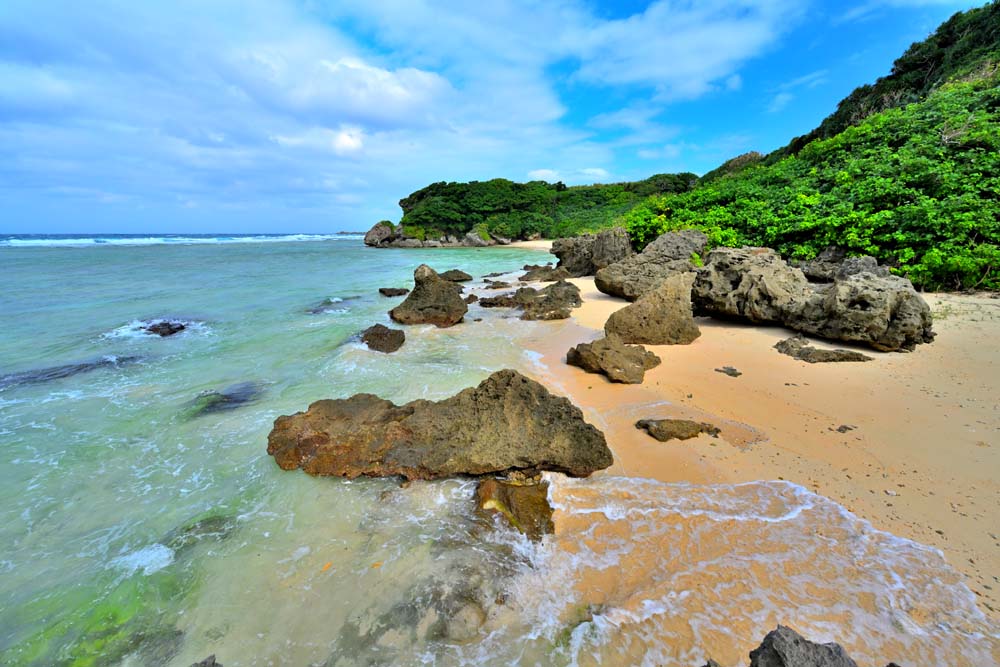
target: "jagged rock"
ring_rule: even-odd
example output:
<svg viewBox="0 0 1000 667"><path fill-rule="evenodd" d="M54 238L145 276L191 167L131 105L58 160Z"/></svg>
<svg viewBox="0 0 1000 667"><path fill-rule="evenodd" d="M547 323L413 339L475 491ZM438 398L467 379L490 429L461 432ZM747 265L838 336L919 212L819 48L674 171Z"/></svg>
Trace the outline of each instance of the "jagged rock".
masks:
<svg viewBox="0 0 1000 667"><path fill-rule="evenodd" d="M541 265L525 265L526 272L520 278L521 281L528 282L549 282L567 279L571 277L568 271L564 268L555 268L551 266Z"/></svg>
<svg viewBox="0 0 1000 667"><path fill-rule="evenodd" d="M189 413L191 417L233 410L254 401L261 395L263 390L261 384L252 381L233 384L220 391L207 391L200 394L188 405Z"/></svg>
<svg viewBox="0 0 1000 667"><path fill-rule="evenodd" d="M346 399L316 401L304 412L278 418L268 438L268 452L284 470L299 468L312 475L363 476L400 476L410 479L433 479L451 476L550 470L583 477L612 464L612 455L601 432L585 422L581 411L564 398L552 395L543 386L509 369L494 373L477 387L465 389L453 397L436 402L418 400L399 406L371 394L358 394Z"/></svg>
<svg viewBox="0 0 1000 667"><path fill-rule="evenodd" d="M700 336L700 331L693 317L691 301L691 288L694 277L692 273L681 273L666 279L655 289L646 293L635 302L613 313L604 325L606 333L619 335L625 343L658 345L667 344L689 344Z"/></svg>
<svg viewBox="0 0 1000 667"><path fill-rule="evenodd" d="M479 297L477 295L473 294L468 294L470 295L466 296L464 300L466 304L470 304L475 303L479 301Z"/></svg>
<svg viewBox="0 0 1000 667"><path fill-rule="evenodd" d="M185 324L181 322L165 320L159 320L142 327L145 332L163 337L168 337L174 335L183 331L187 328Z"/></svg>
<svg viewBox="0 0 1000 667"><path fill-rule="evenodd" d="M829 247L818 255L815 259L803 262L794 263L804 274L810 282L827 283L833 282L837 279L860 273L870 273L883 277L891 275L888 268L879 266L875 258L868 256L847 257L845 250L834 247Z"/></svg>
<svg viewBox="0 0 1000 667"><path fill-rule="evenodd" d="M396 351L405 343L405 334L403 330L392 329L381 324L376 324L362 332L361 339L369 349L380 352L387 353L391 353Z"/></svg>
<svg viewBox="0 0 1000 667"><path fill-rule="evenodd" d="M439 327L448 327L461 322L468 308L461 296L461 287L443 279L427 265L420 265L414 272L415 287L403 302L388 313L394 321L404 324L429 323Z"/></svg>
<svg viewBox="0 0 1000 667"><path fill-rule="evenodd" d="M513 298L523 309L521 320L544 320L565 319L569 317L572 309L582 305L579 287L564 281L557 281L540 290L526 287L518 289Z"/></svg>
<svg viewBox="0 0 1000 667"><path fill-rule="evenodd" d="M518 302L515 300L513 292L489 297L484 297L479 300L479 306L486 308L514 308L519 306Z"/></svg>
<svg viewBox="0 0 1000 667"><path fill-rule="evenodd" d="M695 312L726 318L740 318L756 323L786 323L802 305L812 290L802 271L790 266L769 248L739 248L717 248L709 253L705 266L698 271L693 288Z"/></svg>
<svg viewBox="0 0 1000 667"><path fill-rule="evenodd" d="M391 240L395 234L394 226L389 221L380 221L373 226L365 235L364 240L364 244L368 246L379 246L384 244Z"/></svg>
<svg viewBox="0 0 1000 667"><path fill-rule="evenodd" d="M471 247L487 247L495 243L491 240L484 239L474 230L466 233L462 240L463 245Z"/></svg>
<svg viewBox="0 0 1000 667"><path fill-rule="evenodd" d="M643 381L645 371L657 367L661 362L660 358L653 353L646 350L641 346L624 344L616 334L610 334L606 337L589 343L582 343L570 349L567 353L567 364L577 366L590 373L597 373L606 375L610 381L637 385Z"/></svg>
<svg viewBox="0 0 1000 667"><path fill-rule="evenodd" d="M453 269L446 271L439 274L441 278L453 282L464 282L473 280L473 276L465 272L458 269Z"/></svg>
<svg viewBox="0 0 1000 667"><path fill-rule="evenodd" d="M402 296L407 294L411 291L406 288L401 288L383 287L378 290L381 295L387 297L393 297Z"/></svg>
<svg viewBox="0 0 1000 667"><path fill-rule="evenodd" d="M615 262L620 261L633 254L627 233L623 228L615 228L593 235L589 234L571 238L555 239L551 251L559 259L558 267L564 269L573 277L592 275L598 270Z"/></svg>
<svg viewBox="0 0 1000 667"><path fill-rule="evenodd" d="M692 257L701 255L707 243L707 237L698 230L682 230L661 235L646 247L643 252L598 270L595 277L595 286L604 293L633 301L656 287L665 279L675 275L695 271L695 266L692 262Z"/></svg>
<svg viewBox="0 0 1000 667"><path fill-rule="evenodd" d="M777 629L769 633L758 648L750 652L750 667L857 667L857 663L849 657L842 647L835 643L821 644L810 642L790 628L779 625Z"/></svg>
<svg viewBox="0 0 1000 667"><path fill-rule="evenodd" d="M774 344L774 348L781 353L809 363L848 362L860 362L871 361L873 358L855 351L839 349L831 350L820 349L810 346L804 336L797 335Z"/></svg>
<svg viewBox="0 0 1000 667"><path fill-rule="evenodd" d="M545 481L530 480L526 483L492 478L485 478L478 483L476 494L478 508L482 513L496 512L503 516L511 526L538 542L544 534L554 533L554 525L552 519L553 510L548 501L547 494L549 484Z"/></svg>
<svg viewBox="0 0 1000 667"><path fill-rule="evenodd" d="M635 427L646 431L652 437L662 443L673 439L684 440L693 438L703 433L716 437L722 431L713 425L708 423L682 419L644 419L636 422Z"/></svg>
<svg viewBox="0 0 1000 667"><path fill-rule="evenodd" d="M879 277L889 277L891 274L887 267L879 266L876 259L870 256L847 257L839 267L835 275L835 279L842 279L852 275L863 273L869 273Z"/></svg>
<svg viewBox="0 0 1000 667"><path fill-rule="evenodd" d="M869 273L860 273L840 278L830 285L815 285L813 290L799 307L785 317L784 323L794 330L825 338L866 344L880 351L912 350L918 344L931 342L934 337L930 308L908 280L894 276L880 276Z"/></svg>

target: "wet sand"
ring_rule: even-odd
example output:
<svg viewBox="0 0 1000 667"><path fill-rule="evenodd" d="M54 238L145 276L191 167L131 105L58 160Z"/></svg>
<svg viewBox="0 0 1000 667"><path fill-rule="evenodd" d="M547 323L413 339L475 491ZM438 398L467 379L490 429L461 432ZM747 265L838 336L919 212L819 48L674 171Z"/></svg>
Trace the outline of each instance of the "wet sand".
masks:
<svg viewBox="0 0 1000 667"><path fill-rule="evenodd" d="M808 364L778 353L772 346L792 333L782 328L739 325L698 318L702 336L690 346L649 346L664 362L639 385L619 385L565 364L565 351L574 344L598 338L608 316L627 302L597 292L592 278L575 279L585 301L569 322L559 323L527 344L541 355L532 373L583 408L587 419L604 431L617 460L607 474L650 478L668 482L735 483L759 480L788 480L835 500L879 529L938 548L964 577L983 611L993 620L1000 620L1000 412L1000 346L1000 300L991 297L942 294L926 296L935 314L936 341L911 353L882 353L856 347L876 360L865 363ZM633 426L636 419L671 417L710 421L722 429L721 437L659 443ZM743 373L735 378L713 370L731 365ZM835 347L815 340L817 347Z"/></svg>

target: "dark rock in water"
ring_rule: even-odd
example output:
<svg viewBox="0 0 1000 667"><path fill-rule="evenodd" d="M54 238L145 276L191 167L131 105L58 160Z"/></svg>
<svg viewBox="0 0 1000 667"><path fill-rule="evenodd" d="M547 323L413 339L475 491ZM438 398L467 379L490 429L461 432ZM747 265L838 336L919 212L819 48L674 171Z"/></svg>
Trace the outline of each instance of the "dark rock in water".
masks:
<svg viewBox="0 0 1000 667"><path fill-rule="evenodd" d="M191 402L191 416L196 417L201 415L233 410L256 400L261 394L263 390L261 384L254 382L242 382L230 386L220 391L211 391L203 392Z"/></svg>
<svg viewBox="0 0 1000 667"><path fill-rule="evenodd" d="M553 510L547 499L548 482L530 480L526 483L492 478L483 478L478 484L476 492L478 510L486 513L495 512L505 517L512 527L528 536L530 540L539 541L544 534L554 533L554 525L552 519Z"/></svg>
<svg viewBox="0 0 1000 667"><path fill-rule="evenodd" d="M693 317L691 298L691 288L694 277L690 272L675 275L661 282L659 286L645 293L635 302L613 313L605 323L605 331L609 334L616 334L626 343L658 345L667 344L689 344L700 336L700 331Z"/></svg>
<svg viewBox="0 0 1000 667"><path fill-rule="evenodd" d="M113 368L138 362L141 358L137 356L108 356L97 360L33 370L12 373L0 376L0 390L13 386L39 384L69 377L103 368Z"/></svg>
<svg viewBox="0 0 1000 667"><path fill-rule="evenodd" d="M287 470L298 468L315 475L335 475L351 478L362 476L400 476L410 479L433 479L461 474L480 475L524 470L529 471L551 470L582 477L612 464L612 455L601 432L585 422L581 411L566 399L550 394L543 386L509 369L492 374L477 387L469 388L448 399L436 402L418 400L399 406L371 394L357 394L348 399L315 401L306 412L277 418L268 439L268 451L280 467Z"/></svg>
<svg viewBox="0 0 1000 667"><path fill-rule="evenodd" d="M391 353L396 351L405 343L405 334L402 330L392 329L381 324L376 324L361 333L361 340L372 350L385 353Z"/></svg>
<svg viewBox="0 0 1000 667"><path fill-rule="evenodd" d="M185 324L181 322L164 320L160 320L149 324L142 329L148 333L157 335L161 337L168 337L179 333L187 328Z"/></svg>
<svg viewBox="0 0 1000 667"><path fill-rule="evenodd" d="M610 381L637 385L643 381L645 371L657 367L661 362L660 358L640 346L626 345L615 333L590 343L582 343L567 351L567 364L577 366L590 373L598 373L606 375Z"/></svg>
<svg viewBox="0 0 1000 667"><path fill-rule="evenodd" d="M675 275L695 271L693 257L700 257L707 243L707 237L698 230L684 230L664 234L653 241L640 253L609 265L596 272L595 283L597 289L607 294L634 301L647 292L655 288L666 279Z"/></svg>
<svg viewBox="0 0 1000 667"><path fill-rule="evenodd" d="M237 521L236 517L217 514L213 514L190 522L173 530L163 537L160 542L174 552L175 559L183 558L184 554L200 542L207 541L219 542L230 536L237 526Z"/></svg>
<svg viewBox="0 0 1000 667"><path fill-rule="evenodd" d="M769 633L758 648L750 652L750 667L858 667L856 662L849 657L842 647L835 643L821 644L810 642L790 628L779 625L777 629Z"/></svg>
<svg viewBox="0 0 1000 667"><path fill-rule="evenodd" d="M742 375L742 372L731 366L726 366L714 369L716 372L724 374L734 378Z"/></svg>
<svg viewBox="0 0 1000 667"><path fill-rule="evenodd" d="M316 305L308 309L306 313L315 315L327 312L332 308L336 308L345 301L359 298L355 296L327 298Z"/></svg>
<svg viewBox="0 0 1000 667"><path fill-rule="evenodd" d="M395 297L402 296L407 294L411 291L406 288L383 287L378 290L381 295L387 297Z"/></svg>
<svg viewBox="0 0 1000 667"><path fill-rule="evenodd" d="M622 228L615 228L592 235L588 234L579 237L558 239L554 241L551 251L559 260L558 267L566 270L571 277L593 275L596 271L616 262L623 260L634 253L626 231Z"/></svg>
<svg viewBox="0 0 1000 667"><path fill-rule="evenodd" d="M495 278L504 275L504 273L502 272L491 272L493 273L484 274L482 277L485 279Z"/></svg>
<svg viewBox="0 0 1000 667"><path fill-rule="evenodd" d="M470 305L479 301L479 297L477 295L473 294L469 294L464 300L466 304L470 304Z"/></svg>
<svg viewBox="0 0 1000 667"><path fill-rule="evenodd" d="M568 271L564 268L555 268L551 266L539 265L527 265L523 268L527 271L520 278L521 281L528 282L551 282L560 280L564 280L571 277Z"/></svg>
<svg viewBox="0 0 1000 667"><path fill-rule="evenodd" d="M830 350L820 349L810 346L805 337L798 335L779 342L773 346L781 353L809 363L852 362L862 362L874 360L872 358L858 352L840 349Z"/></svg>
<svg viewBox="0 0 1000 667"><path fill-rule="evenodd" d="M414 324L429 323L442 328L449 327L461 322L468 309L467 305L461 297L461 287L440 277L433 269L426 265L420 265L414 272L415 287L403 302L388 313L394 321L404 324Z"/></svg>
<svg viewBox="0 0 1000 667"><path fill-rule="evenodd" d="M368 246L381 246L386 244L394 238L395 234L395 228L389 221L380 221L373 226L365 235L364 240L364 244Z"/></svg>
<svg viewBox="0 0 1000 667"><path fill-rule="evenodd" d="M458 269L452 269L439 274L441 278L452 282L464 282L473 280L473 276L465 272Z"/></svg>
<svg viewBox="0 0 1000 667"><path fill-rule="evenodd" d="M702 667L721 667L721 665L715 661L711 659L708 659L707 663Z"/></svg>
<svg viewBox="0 0 1000 667"><path fill-rule="evenodd" d="M644 419L636 422L635 428L648 431L649 435L659 441L664 442L674 439L683 440L694 438L703 433L716 437L722 431L713 425L708 423L682 419Z"/></svg>
<svg viewBox="0 0 1000 667"><path fill-rule="evenodd" d="M223 664L217 661L214 654L209 656L205 659L199 662L192 664L191 667L224 667Z"/></svg>
<svg viewBox="0 0 1000 667"><path fill-rule="evenodd" d="M693 288L693 297L696 312L720 317L745 319L754 323L783 323L789 320L805 301L811 291L810 285L800 270L790 266L770 248L717 248L709 253L705 266L699 270Z"/></svg>

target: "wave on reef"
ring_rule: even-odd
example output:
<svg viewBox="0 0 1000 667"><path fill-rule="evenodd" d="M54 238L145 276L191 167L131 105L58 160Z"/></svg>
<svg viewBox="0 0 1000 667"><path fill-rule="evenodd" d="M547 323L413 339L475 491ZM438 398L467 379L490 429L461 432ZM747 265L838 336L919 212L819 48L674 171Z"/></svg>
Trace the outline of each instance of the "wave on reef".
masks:
<svg viewBox="0 0 1000 667"><path fill-rule="evenodd" d="M87 247L216 244L287 242L305 242L347 240L357 241L363 239L363 234L276 234L274 235L151 235L147 236L133 235L20 235L0 236L0 247Z"/></svg>

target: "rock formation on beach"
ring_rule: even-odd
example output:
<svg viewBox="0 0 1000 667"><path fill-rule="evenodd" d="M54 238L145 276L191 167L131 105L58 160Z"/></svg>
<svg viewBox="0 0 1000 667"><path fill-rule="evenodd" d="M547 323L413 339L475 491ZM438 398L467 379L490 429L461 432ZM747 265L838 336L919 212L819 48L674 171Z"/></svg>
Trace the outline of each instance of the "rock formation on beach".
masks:
<svg viewBox="0 0 1000 667"><path fill-rule="evenodd" d="M539 290L531 287L522 287L515 292L479 299L480 306L487 308L522 308L521 320L544 320L565 319L569 317L572 309L582 305L579 287L565 281L558 281Z"/></svg>
<svg viewBox="0 0 1000 667"><path fill-rule="evenodd" d="M659 441L664 442L674 439L683 440L694 438L703 433L716 437L720 434L720 429L708 423L682 419L644 419L636 422L636 428L646 431L650 436Z"/></svg>
<svg viewBox="0 0 1000 667"><path fill-rule="evenodd" d="M430 248L453 247L485 247L497 245L506 245L511 243L510 239L491 233L484 229L474 229L462 235L445 234L431 238L426 238L426 230L421 230L419 238L407 235L407 229L402 225L394 225L390 222L385 220L377 223L365 234L364 241L366 246L381 248Z"/></svg>
<svg viewBox="0 0 1000 667"><path fill-rule="evenodd" d="M401 476L408 479L433 479L451 476L550 470L583 477L611 465L612 455L601 432L584 421L581 410L564 398L552 395L546 388L511 369L496 372L476 387L466 389L450 398L435 402L418 400L399 406L371 394L358 394L346 399L323 400L312 403L307 411L277 418L268 439L268 451L280 467L287 470L299 468L312 475L361 476Z"/></svg>
<svg viewBox="0 0 1000 667"><path fill-rule="evenodd" d="M707 238L702 232L695 230L684 230L663 234L650 243L642 252L607 266L598 271L595 276L595 286L602 292L628 300L634 301L647 292L657 287L663 280L677 274L694 271L696 267L692 260L702 255L707 244Z"/></svg>
<svg viewBox="0 0 1000 667"><path fill-rule="evenodd" d="M810 345L804 336L798 334L775 344L774 348L783 354L810 363L853 362L873 361L871 357L855 351L839 349L829 350L816 348Z"/></svg>
<svg viewBox="0 0 1000 667"><path fill-rule="evenodd" d="M589 343L581 343L567 351L566 363L581 368L587 372L605 374L611 382L638 384L643 381L645 372L659 365L661 361L659 357L637 345L626 345L615 333Z"/></svg>
<svg viewBox="0 0 1000 667"><path fill-rule="evenodd" d="M561 267L557 268L547 265L526 265L522 268L526 271L519 279L524 282L550 282L564 280L572 277L566 269Z"/></svg>
<svg viewBox="0 0 1000 667"><path fill-rule="evenodd" d="M564 269L572 277L591 275L602 268L625 259L634 253L627 232L622 228L613 228L594 235L588 234L576 237L557 239L553 242L551 251L559 259L558 268Z"/></svg>
<svg viewBox="0 0 1000 667"><path fill-rule="evenodd" d="M390 317L395 321L404 324L430 323L441 328L449 327L461 322L469 308L461 296L461 287L453 282L443 279L431 268L425 264L419 266L414 273L415 286L404 301L389 312Z"/></svg>
<svg viewBox="0 0 1000 667"><path fill-rule="evenodd" d="M689 344L700 336L700 331L692 316L691 289L694 274L682 273L663 280L656 288L647 292L633 303L613 313L604 325L606 333L619 335L625 343L659 345Z"/></svg>
<svg viewBox="0 0 1000 667"><path fill-rule="evenodd" d="M380 352L387 353L391 353L396 351L405 343L405 335L404 331L396 329L392 329L381 324L376 324L362 332L361 339L369 349Z"/></svg>

